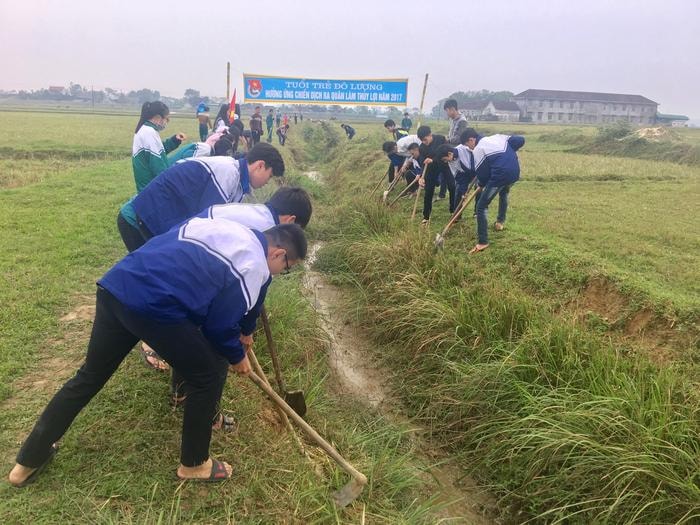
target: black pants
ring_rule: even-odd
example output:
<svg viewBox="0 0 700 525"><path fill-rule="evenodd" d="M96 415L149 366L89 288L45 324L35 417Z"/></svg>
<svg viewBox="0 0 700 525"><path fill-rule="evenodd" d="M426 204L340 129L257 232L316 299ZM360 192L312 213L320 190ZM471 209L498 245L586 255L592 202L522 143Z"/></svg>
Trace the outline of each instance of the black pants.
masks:
<svg viewBox="0 0 700 525"><path fill-rule="evenodd" d="M186 320L173 324L161 324L128 310L106 290L98 287L95 318L85 361L72 379L67 382L48 404L18 454L17 462L25 466L35 468L43 464L50 454L52 444L62 437L78 414L103 387L139 339L146 341L173 367L181 371L188 384L188 394L184 409L180 462L189 467L200 465L209 458L209 447L212 430L211 426L227 375L228 362L213 349L196 325Z"/></svg>
<svg viewBox="0 0 700 525"><path fill-rule="evenodd" d="M425 177L426 180L424 196L423 217L425 219L429 219L432 211L432 203L435 190L439 183L439 178L440 172L428 172ZM453 176L448 173L442 173L442 180L444 181L449 192L449 209L450 213L454 212L455 200L455 181Z"/></svg>
<svg viewBox="0 0 700 525"><path fill-rule="evenodd" d="M133 226L128 222L126 220L121 213L118 213L117 222L117 226L123 242L129 253L130 253L142 246L147 240L139 229Z"/></svg>
<svg viewBox="0 0 700 525"><path fill-rule="evenodd" d="M259 144L262 133L261 131L254 130L256 131L251 131L252 145L254 145Z"/></svg>

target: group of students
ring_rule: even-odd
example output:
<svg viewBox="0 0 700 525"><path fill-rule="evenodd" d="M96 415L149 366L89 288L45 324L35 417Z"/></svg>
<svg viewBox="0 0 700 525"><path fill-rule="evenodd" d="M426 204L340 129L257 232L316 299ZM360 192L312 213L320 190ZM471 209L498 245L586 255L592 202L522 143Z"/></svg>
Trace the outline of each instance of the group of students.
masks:
<svg viewBox="0 0 700 525"><path fill-rule="evenodd" d="M459 111L457 101L449 98L443 106L450 121L448 136L433 133L429 126L419 126L415 135L409 134L409 130L398 126L390 119L385 121L384 126L393 136L394 140L384 142L382 149L389 159L388 178L390 186L396 177L404 177L407 185L412 186L413 191L406 194L415 196L418 185L424 189L422 226L429 224L436 188L440 188L437 199L448 197L449 214L454 214L470 188L476 190L474 214L476 220L478 241L469 253L481 252L489 247L487 210L495 195L499 196L498 214L493 229L501 232L505 227L509 191L521 175L517 152L525 143L523 136L498 134L484 137L468 126L467 118Z"/></svg>
<svg viewBox="0 0 700 525"><path fill-rule="evenodd" d="M223 481L232 475L230 464L209 457L209 448L213 430L230 428L230 420L218 408L229 369L243 376L251 371L246 351L252 346L256 322L273 275L284 274L306 257L307 243L304 231L313 211L309 195L301 188L281 186L265 204L242 204L243 197L284 174L285 164L279 152L268 143L255 144L246 155L233 158L231 149L212 156L183 159L170 164L166 154L179 146L186 136L179 133L162 142L160 135L169 120L168 107L158 101L144 104L134 137L132 162L137 194L118 211L117 226L128 253L97 281L95 318L85 360L76 373L51 399L21 447L8 479L17 488L32 483L57 452L57 444L79 413L102 388L139 340L153 350L145 355L172 368L172 402L184 406L178 478L185 480Z"/></svg>

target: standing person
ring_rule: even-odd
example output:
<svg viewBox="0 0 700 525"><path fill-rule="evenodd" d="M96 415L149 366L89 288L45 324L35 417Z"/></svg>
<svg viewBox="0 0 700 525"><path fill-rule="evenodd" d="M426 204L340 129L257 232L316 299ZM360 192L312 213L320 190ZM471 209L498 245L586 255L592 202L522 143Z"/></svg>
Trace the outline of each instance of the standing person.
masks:
<svg viewBox="0 0 700 525"><path fill-rule="evenodd" d="M481 252L489 247L487 210L490 203L497 194L499 195L498 217L494 226L496 231L504 230L508 203L508 198L511 187L519 180L520 172L519 160L516 152L524 145L525 141L524 137L517 135L512 136L497 134L479 139L475 137L469 137L466 144L473 152L476 175L481 192L477 205L477 225L478 243L470 250L470 254Z"/></svg>
<svg viewBox="0 0 700 525"><path fill-rule="evenodd" d="M401 122L401 127L406 130L410 132L410 130L412 126L412 121L410 117L408 112L405 112L403 118Z"/></svg>
<svg viewBox="0 0 700 525"><path fill-rule="evenodd" d="M220 108L214 121L213 130L216 133L220 132L224 130L224 128L228 128L229 124L229 104L221 104Z"/></svg>
<svg viewBox="0 0 700 525"><path fill-rule="evenodd" d="M281 123L281 115L279 111L277 111L275 119L277 128L278 127L280 127Z"/></svg>
<svg viewBox="0 0 700 525"><path fill-rule="evenodd" d="M261 233L227 220L194 218L126 256L107 272L97 283L95 318L85 360L74 376L52 398L22 445L8 479L13 486L21 487L34 481L57 451L56 443L64 435L80 412L104 386L139 339L151 343L187 381L188 394L184 404L180 457L176 475L181 480L223 481L231 477L233 468L228 464L211 458L209 454L212 426L229 368L240 375L248 375L251 369L241 337L243 329L258 313L273 275L284 273L304 259L308 250L304 231L296 224L279 225ZM112 434L108 428L100 434L106 438Z"/></svg>
<svg viewBox="0 0 700 525"><path fill-rule="evenodd" d="M135 130L132 149L132 165L137 192L141 191L150 181L169 166L167 154L176 149L186 138L186 134L178 133L162 142L159 132L165 129L169 121L169 109L163 102L157 101L144 103L141 110L141 115Z"/></svg>
<svg viewBox="0 0 700 525"><path fill-rule="evenodd" d="M267 142L270 143L272 142L272 135L274 123L274 117L273 113L274 111L271 107L266 118L267 138Z"/></svg>
<svg viewBox="0 0 700 525"><path fill-rule="evenodd" d="M266 185L272 176L283 177L285 166L280 153L271 145L261 143L252 148L246 157L237 160L231 157L214 157L190 159L178 163L165 171L146 188L122 207L118 221L119 229L128 250L133 251L152 237L162 234L205 209L216 204L239 202L252 190Z"/></svg>
<svg viewBox="0 0 700 525"><path fill-rule="evenodd" d="M447 99L443 105L443 109L445 110L447 115L450 120L450 125L447 137L447 140L451 145L456 146L460 144L460 139L461 135L468 127L468 123L466 118L458 109L458 102L454 99Z"/></svg>
<svg viewBox="0 0 700 525"><path fill-rule="evenodd" d="M299 115L300 121L304 122L303 121L303 115L300 111Z"/></svg>
<svg viewBox="0 0 700 525"><path fill-rule="evenodd" d="M343 128L346 133L347 138L350 140L353 138L356 133L355 129L350 126L346 124L340 124L341 128Z"/></svg>
<svg viewBox="0 0 700 525"><path fill-rule="evenodd" d="M294 121L295 126L298 122L298 118L296 113L295 112L293 117Z"/></svg>
<svg viewBox="0 0 700 525"><path fill-rule="evenodd" d="M250 127L252 143L251 146L254 146L259 143L263 132L263 121L261 113L261 106L256 106L253 114L250 119Z"/></svg>
<svg viewBox="0 0 700 525"><path fill-rule="evenodd" d="M396 123L391 119L387 119L384 123L384 128L392 134L395 142L397 142L402 138L410 134L409 133L408 130L401 128L397 127Z"/></svg>
<svg viewBox="0 0 700 525"><path fill-rule="evenodd" d="M439 184L439 177L442 176L449 191L449 210L451 214L454 210L454 201L455 183L448 167L440 159L438 152L439 147L446 143L446 139L443 135L433 134L429 126L420 126L417 131L417 135L421 142L420 150L421 162L422 165L428 165L426 172L425 177L420 180L419 184L425 188L422 225L428 225L432 209L432 201L435 189Z"/></svg>
<svg viewBox="0 0 700 525"><path fill-rule="evenodd" d="M279 127L278 126L276 133L278 137L279 143L282 146L284 146L286 142L287 133L288 133L289 126L290 125L286 124Z"/></svg>
<svg viewBox="0 0 700 525"><path fill-rule="evenodd" d="M200 142L205 142L208 134L209 130L212 126L210 117L209 112L210 108L202 103L197 107L197 117L199 128Z"/></svg>

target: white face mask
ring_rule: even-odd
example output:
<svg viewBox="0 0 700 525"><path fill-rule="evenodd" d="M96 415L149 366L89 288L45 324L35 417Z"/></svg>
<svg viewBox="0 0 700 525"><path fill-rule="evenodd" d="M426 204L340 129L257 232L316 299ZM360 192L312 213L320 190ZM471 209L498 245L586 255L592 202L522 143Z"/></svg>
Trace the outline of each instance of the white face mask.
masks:
<svg viewBox="0 0 700 525"><path fill-rule="evenodd" d="M161 123L154 123L159 131L162 131L167 127L168 119L164 118L159 122Z"/></svg>

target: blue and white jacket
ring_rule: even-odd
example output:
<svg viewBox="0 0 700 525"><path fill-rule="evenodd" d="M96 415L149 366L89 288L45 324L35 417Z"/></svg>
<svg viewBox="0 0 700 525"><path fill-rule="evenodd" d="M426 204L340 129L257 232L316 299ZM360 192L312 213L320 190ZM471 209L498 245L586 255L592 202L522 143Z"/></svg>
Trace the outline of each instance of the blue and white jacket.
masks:
<svg viewBox="0 0 700 525"><path fill-rule="evenodd" d="M234 364L240 362L245 354L239 339L241 334L252 334L271 279L267 263L267 243L263 234L228 220L193 218L181 226L153 239L121 260L99 280L98 284L107 290L127 308L156 322L166 324L189 320L197 325L216 350Z"/></svg>
<svg viewBox="0 0 700 525"><path fill-rule="evenodd" d="M212 206L198 214L197 217L212 219L223 219L235 222L251 229L263 232L279 224L279 215L275 209L266 204L232 203Z"/></svg>
<svg viewBox="0 0 700 525"><path fill-rule="evenodd" d="M157 177L133 199L132 204L135 213L154 236L164 233L173 227L194 216L212 205L241 201L244 195L250 191L247 162L244 158L239 160L224 156L190 159L180 161L163 172Z"/></svg>
<svg viewBox="0 0 700 525"><path fill-rule="evenodd" d="M479 183L482 187L487 185L500 186L511 184L519 180L520 168L516 151L522 147L525 141L524 137L516 135L511 136L499 134L481 138L473 150L474 166Z"/></svg>

